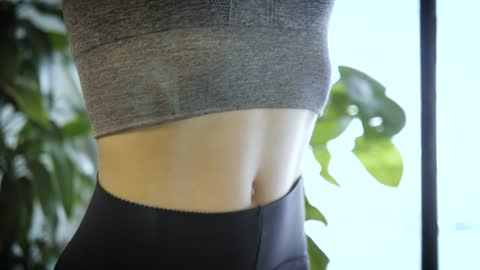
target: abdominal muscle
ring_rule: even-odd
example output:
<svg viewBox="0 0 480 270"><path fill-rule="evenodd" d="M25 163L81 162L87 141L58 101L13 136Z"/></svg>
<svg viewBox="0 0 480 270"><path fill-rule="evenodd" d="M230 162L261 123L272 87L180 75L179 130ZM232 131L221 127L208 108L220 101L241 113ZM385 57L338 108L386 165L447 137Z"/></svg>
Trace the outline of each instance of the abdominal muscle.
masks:
<svg viewBox="0 0 480 270"><path fill-rule="evenodd" d="M301 174L301 160L310 139L318 114L308 110L298 109L250 109L207 114L177 121L168 122L157 125L133 129L97 138L99 159L98 178L103 188L117 197L144 205L168 209L196 212L225 212L241 210L268 204L279 199L287 193Z"/></svg>

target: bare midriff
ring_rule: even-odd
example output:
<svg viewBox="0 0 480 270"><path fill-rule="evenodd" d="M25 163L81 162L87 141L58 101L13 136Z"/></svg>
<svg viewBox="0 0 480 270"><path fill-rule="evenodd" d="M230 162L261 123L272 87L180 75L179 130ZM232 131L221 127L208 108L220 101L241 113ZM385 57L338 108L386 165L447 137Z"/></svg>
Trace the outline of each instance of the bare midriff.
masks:
<svg viewBox="0 0 480 270"><path fill-rule="evenodd" d="M102 187L117 197L145 205L168 209L197 212L224 212L235 211L268 204L281 198L287 193L301 174L301 164L303 155L309 143L318 114L305 109L249 109L209 114L111 134L97 138L99 161L99 180Z"/></svg>

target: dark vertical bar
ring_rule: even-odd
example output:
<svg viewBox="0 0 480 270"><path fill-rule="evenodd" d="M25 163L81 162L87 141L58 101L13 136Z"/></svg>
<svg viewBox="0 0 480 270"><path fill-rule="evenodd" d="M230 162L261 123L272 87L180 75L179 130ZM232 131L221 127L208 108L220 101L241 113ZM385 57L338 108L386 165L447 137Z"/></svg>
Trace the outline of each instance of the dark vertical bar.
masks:
<svg viewBox="0 0 480 270"><path fill-rule="evenodd" d="M422 178L422 270L438 270L438 236L437 213L437 192L436 131L436 22L436 0L420 0L421 5L420 9L421 59L421 123L422 127L421 132Z"/></svg>

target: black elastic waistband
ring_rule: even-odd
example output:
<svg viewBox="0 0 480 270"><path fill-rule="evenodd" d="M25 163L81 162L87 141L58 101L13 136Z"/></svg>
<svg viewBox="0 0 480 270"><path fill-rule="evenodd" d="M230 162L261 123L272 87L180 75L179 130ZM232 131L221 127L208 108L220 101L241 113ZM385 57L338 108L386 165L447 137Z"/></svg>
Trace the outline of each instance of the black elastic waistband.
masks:
<svg viewBox="0 0 480 270"><path fill-rule="evenodd" d="M294 270L308 270L308 255L304 228L305 214L302 176L298 178L288 193L278 200L269 204L243 210L227 212L204 213L173 210L142 205L119 198L105 190L100 184L97 173L97 183L84 216L77 230L63 251L55 266L55 270L72 269L109 269L115 267L145 267L149 269L191 269Z"/></svg>

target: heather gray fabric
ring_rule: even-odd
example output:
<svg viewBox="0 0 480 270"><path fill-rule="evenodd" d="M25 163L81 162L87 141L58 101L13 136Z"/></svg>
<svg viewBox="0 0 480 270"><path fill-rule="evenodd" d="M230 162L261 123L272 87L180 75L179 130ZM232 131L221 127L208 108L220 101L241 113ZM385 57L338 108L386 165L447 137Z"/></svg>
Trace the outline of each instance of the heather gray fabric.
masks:
<svg viewBox="0 0 480 270"><path fill-rule="evenodd" d="M329 95L331 69L327 38L329 20L334 0L132 0L64 0L63 11L70 47L79 75L86 106L95 138L121 131L218 112L259 108L283 108L306 109L322 115Z"/></svg>

